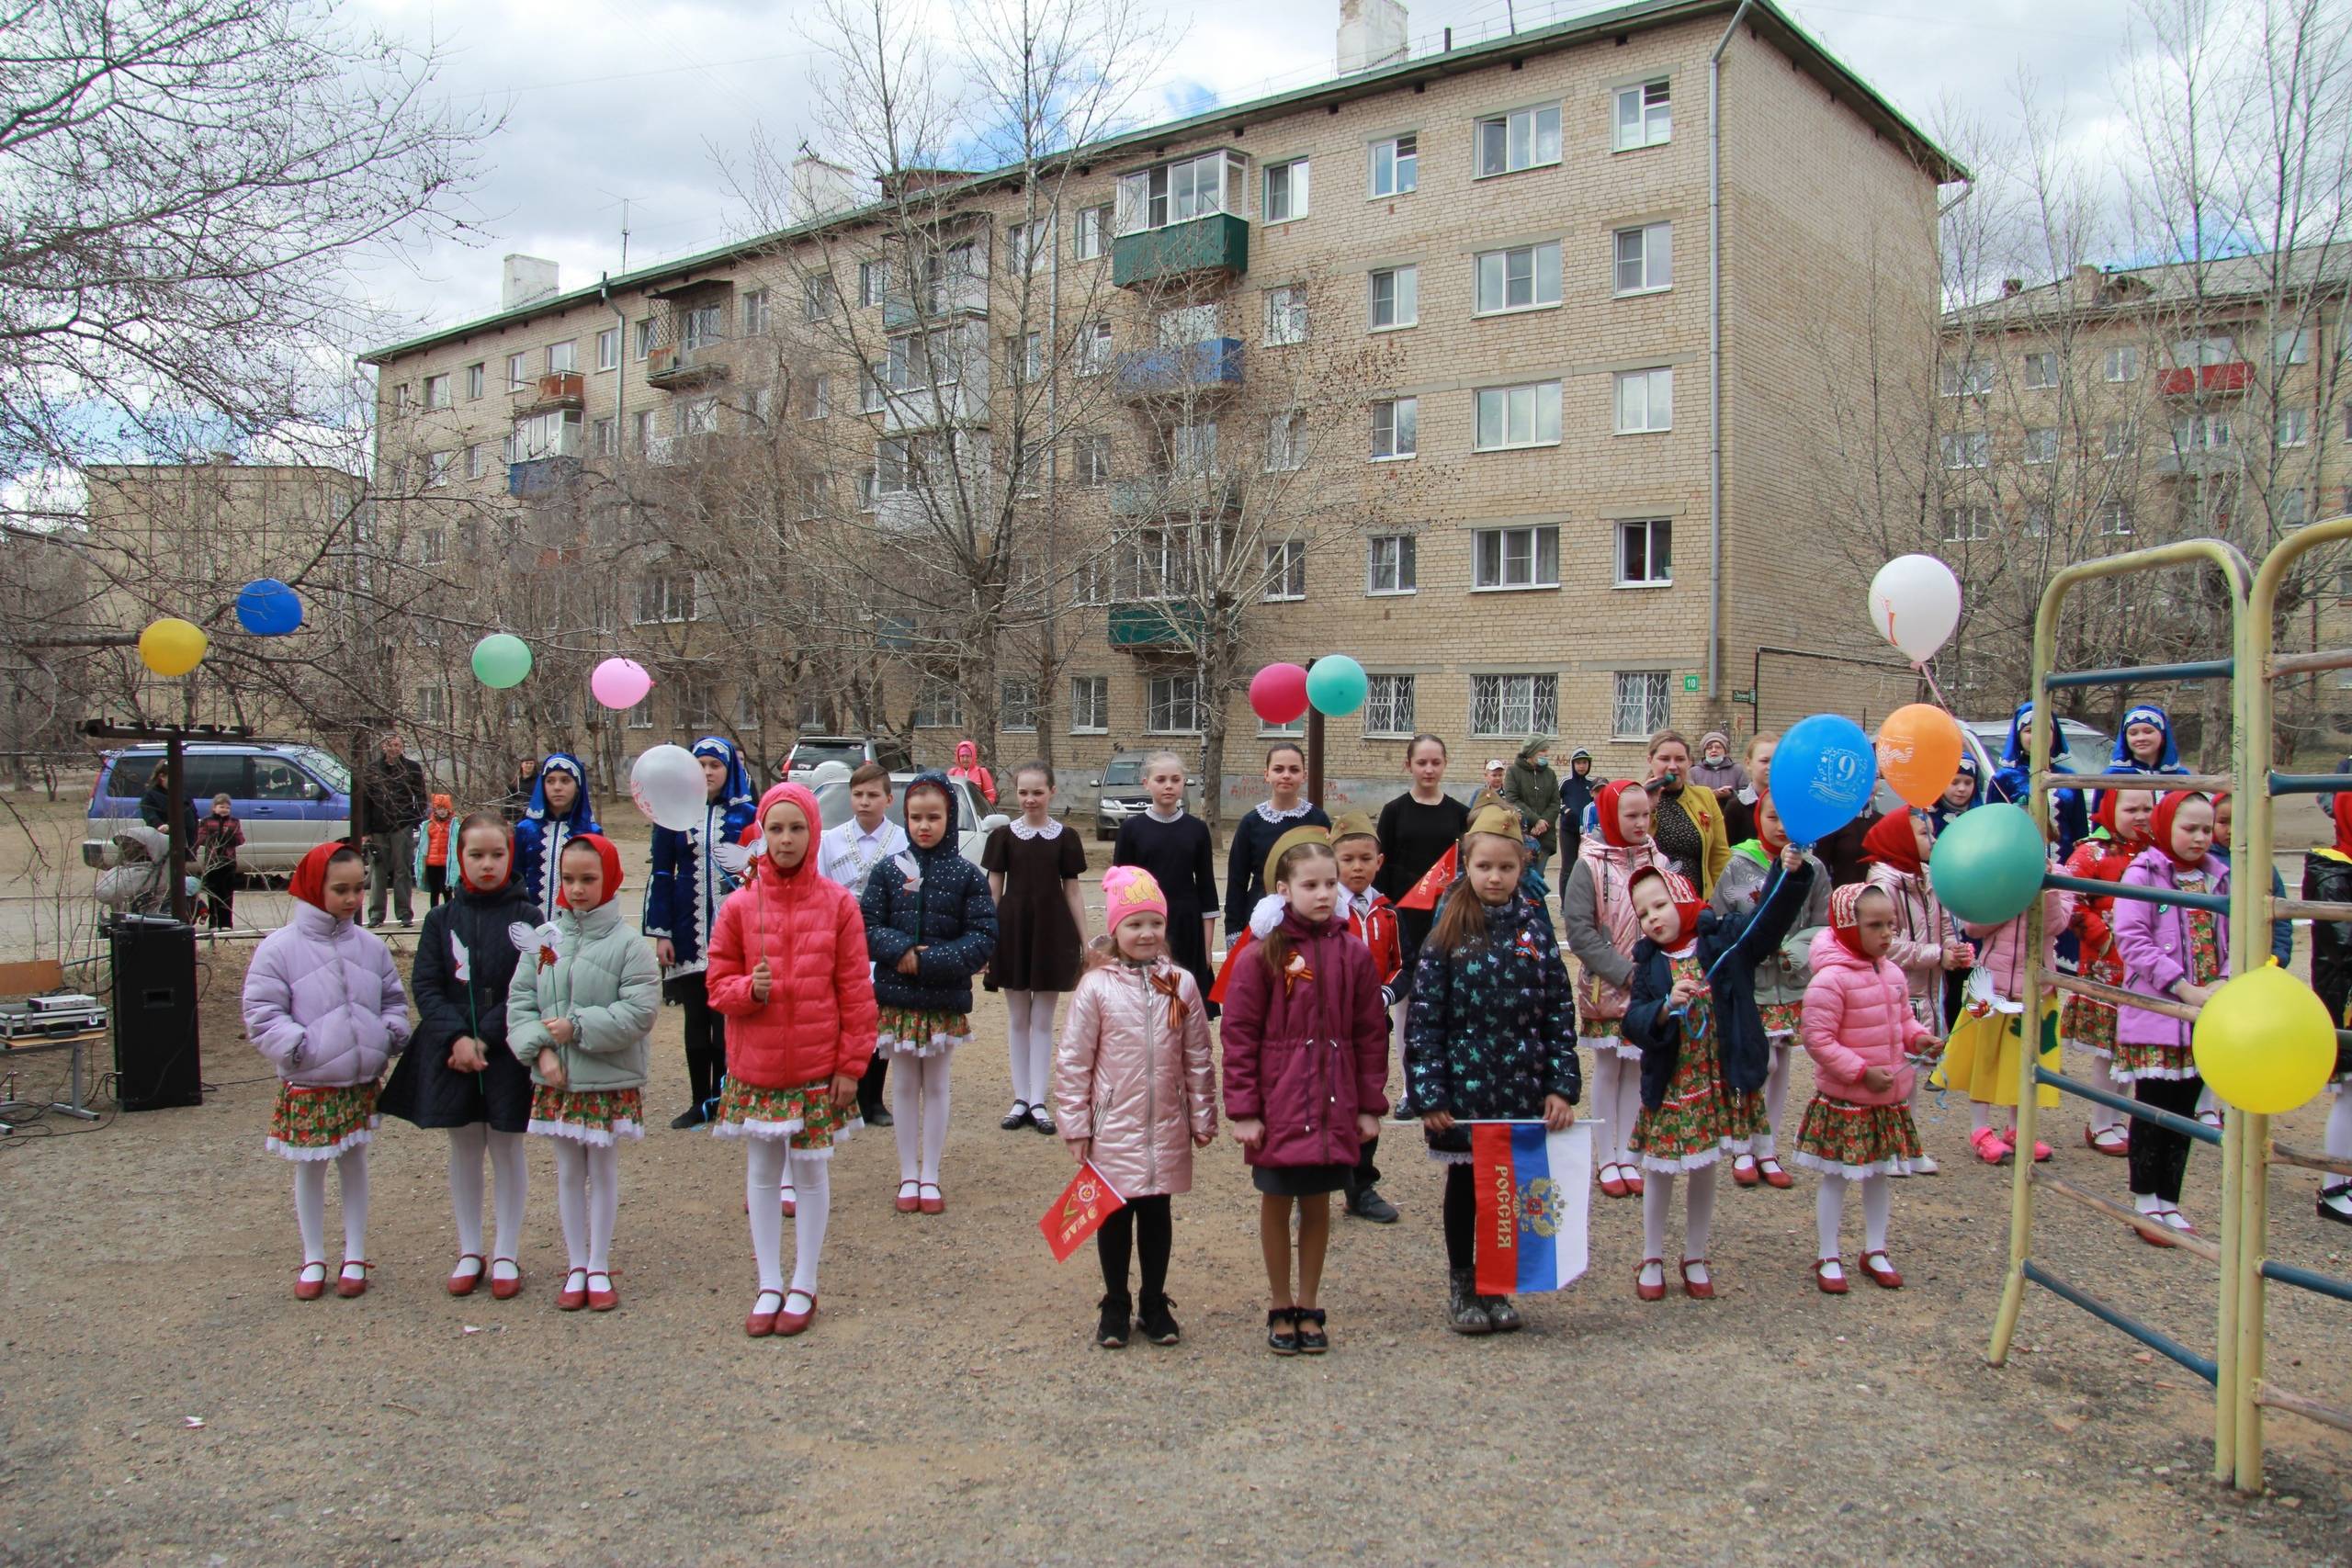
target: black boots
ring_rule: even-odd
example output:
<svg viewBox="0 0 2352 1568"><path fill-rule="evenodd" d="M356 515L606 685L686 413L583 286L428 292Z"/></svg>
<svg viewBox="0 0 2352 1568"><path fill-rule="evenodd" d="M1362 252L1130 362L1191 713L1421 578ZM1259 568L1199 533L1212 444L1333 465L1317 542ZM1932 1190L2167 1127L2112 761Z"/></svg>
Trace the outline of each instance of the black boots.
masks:
<svg viewBox="0 0 2352 1568"><path fill-rule="evenodd" d="M1170 1311L1173 1303L1164 1294L1146 1294L1142 1298L1138 1325L1145 1337L1155 1345L1172 1346L1179 1342L1181 1330Z"/></svg>
<svg viewBox="0 0 2352 1568"><path fill-rule="evenodd" d="M1107 1294L1102 1299L1095 1342L1101 1348L1108 1349L1125 1349L1128 1341L1133 1307L1132 1299L1125 1293Z"/></svg>
<svg viewBox="0 0 2352 1568"><path fill-rule="evenodd" d="M1487 1307L1475 1291L1475 1269L1454 1269L1449 1272L1449 1299L1447 1326L1455 1333L1465 1335L1483 1335L1492 1332L1496 1326Z"/></svg>

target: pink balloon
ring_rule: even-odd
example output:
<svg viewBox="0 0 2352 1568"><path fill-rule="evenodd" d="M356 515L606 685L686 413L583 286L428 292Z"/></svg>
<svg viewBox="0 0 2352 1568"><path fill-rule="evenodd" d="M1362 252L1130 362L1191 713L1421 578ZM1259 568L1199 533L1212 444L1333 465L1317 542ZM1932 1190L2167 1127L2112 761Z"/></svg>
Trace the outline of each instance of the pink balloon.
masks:
<svg viewBox="0 0 2352 1568"><path fill-rule="evenodd" d="M1309 705L1306 671L1295 663L1274 663L1262 667L1253 677L1249 689L1250 704L1259 718L1272 726L1290 723L1304 716Z"/></svg>
<svg viewBox="0 0 2352 1568"><path fill-rule="evenodd" d="M613 658L601 662L592 673L591 683L592 694L602 705L613 710L625 710L634 706L647 695L654 683L652 675L636 661L624 658Z"/></svg>

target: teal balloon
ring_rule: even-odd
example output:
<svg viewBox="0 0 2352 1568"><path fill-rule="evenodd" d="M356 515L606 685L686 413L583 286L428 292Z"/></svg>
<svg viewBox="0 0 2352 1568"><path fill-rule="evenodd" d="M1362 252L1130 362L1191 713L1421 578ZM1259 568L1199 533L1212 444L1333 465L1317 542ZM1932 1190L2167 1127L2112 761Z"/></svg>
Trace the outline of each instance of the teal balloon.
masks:
<svg viewBox="0 0 2352 1568"><path fill-rule="evenodd" d="M1998 924L2025 912L2041 888L2047 863L2043 839L2027 810L2013 804L1998 803L1980 807L1951 818L1935 842L1929 863L1933 890L1939 901L1957 918L1980 924ZM1778 758L1773 766L1777 782Z"/></svg>
<svg viewBox="0 0 2352 1568"><path fill-rule="evenodd" d="M1789 842L1804 845L1815 844L1854 820L1868 806L1876 784L1876 754L1872 742L1857 723L1840 715L1818 714L1801 720L1785 733L1770 760L1770 791Z"/></svg>
<svg viewBox="0 0 2352 1568"><path fill-rule="evenodd" d="M510 634L492 634L477 643L471 656L472 668L478 678L486 685L494 689L509 689L520 683L531 671L533 661L531 651L522 639Z"/></svg>
<svg viewBox="0 0 2352 1568"><path fill-rule="evenodd" d="M1360 710L1366 699L1369 681L1360 662L1343 654L1318 658L1308 670L1306 682L1308 700L1315 709L1328 716L1343 716Z"/></svg>

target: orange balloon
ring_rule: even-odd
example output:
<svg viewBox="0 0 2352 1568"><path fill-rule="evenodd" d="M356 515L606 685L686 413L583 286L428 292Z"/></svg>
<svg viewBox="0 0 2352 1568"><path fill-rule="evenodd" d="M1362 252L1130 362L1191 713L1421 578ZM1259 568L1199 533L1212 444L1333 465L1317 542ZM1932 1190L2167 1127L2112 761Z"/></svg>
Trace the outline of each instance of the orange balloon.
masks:
<svg viewBox="0 0 2352 1568"><path fill-rule="evenodd" d="M1929 704L1912 704L1894 711L1883 722L1875 741L1879 774L1906 804L1923 809L1932 807L1946 791L1959 769L1964 748L1958 721L1943 710Z"/></svg>

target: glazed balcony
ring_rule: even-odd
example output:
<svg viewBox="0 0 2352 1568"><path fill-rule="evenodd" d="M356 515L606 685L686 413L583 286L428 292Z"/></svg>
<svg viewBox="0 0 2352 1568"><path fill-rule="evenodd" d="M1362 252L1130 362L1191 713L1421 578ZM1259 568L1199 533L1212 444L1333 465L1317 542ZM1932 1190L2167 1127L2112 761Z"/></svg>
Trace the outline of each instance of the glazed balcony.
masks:
<svg viewBox="0 0 2352 1568"><path fill-rule="evenodd" d="M1117 288L1134 288L1217 274L1238 276L1248 271L1249 225L1244 218L1219 212L1154 229L1147 229L1115 237L1112 244L1113 281Z"/></svg>
<svg viewBox="0 0 2352 1568"><path fill-rule="evenodd" d="M1162 348L1120 355L1115 365L1116 387L1123 400L1146 400L1236 389L1244 384L1244 345L1239 339L1221 337L1178 347Z"/></svg>

